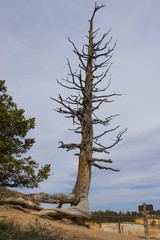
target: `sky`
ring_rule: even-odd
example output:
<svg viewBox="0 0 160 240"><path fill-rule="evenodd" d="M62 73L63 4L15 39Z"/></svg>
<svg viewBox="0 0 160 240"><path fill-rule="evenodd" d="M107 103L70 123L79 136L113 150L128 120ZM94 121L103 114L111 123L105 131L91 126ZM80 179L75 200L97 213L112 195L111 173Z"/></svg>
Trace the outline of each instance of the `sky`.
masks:
<svg viewBox="0 0 160 240"><path fill-rule="evenodd" d="M123 135L123 140L111 150L109 158L113 160L112 168L120 169L120 172L106 171L92 168L92 178L89 196L90 209L93 210L138 211L138 206L144 202L153 204L155 210L160 209L160 111L158 106L160 102L160 69L159 65L160 47L160 17L159 13L160 5L160 0L98 0L97 4L106 4L106 7L100 10L95 17L94 26L96 30L100 26L99 37L112 27L110 34L113 38L113 44L117 39L117 45L112 59L111 82L109 93L121 93L122 97L116 97L113 103L104 105L99 111L99 116L106 117L115 114L121 114L111 122L113 127L120 125L121 129L128 128L127 132ZM79 138L67 129L72 127L72 122L53 110L58 106L50 97L56 98L60 92L63 97L69 93L57 84L56 79L66 78L68 71L66 58L69 59L73 69L78 69L78 62L71 45L66 38L68 35L80 51L87 42L86 36L88 32L89 22L95 2L91 0L27 0L0 0L0 79L5 80L8 92L19 107L25 109L25 117L36 117L36 127L27 136L35 138L36 142L28 154L41 165L50 163L53 174L36 189L17 189L23 193L44 192L52 194L60 192L67 193L72 192L76 180L78 164L78 159L74 156L74 152L67 152L63 149L59 149L59 140L66 143L79 142ZM105 144L112 142L114 136L106 136L102 138ZM106 157L102 153L99 157Z"/></svg>

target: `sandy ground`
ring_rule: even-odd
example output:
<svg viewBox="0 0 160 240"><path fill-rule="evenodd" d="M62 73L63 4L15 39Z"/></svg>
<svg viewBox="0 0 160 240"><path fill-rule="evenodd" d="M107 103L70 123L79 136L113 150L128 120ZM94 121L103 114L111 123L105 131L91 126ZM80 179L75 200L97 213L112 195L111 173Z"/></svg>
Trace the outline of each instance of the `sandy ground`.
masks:
<svg viewBox="0 0 160 240"><path fill-rule="evenodd" d="M42 225L45 224L51 227L54 226L52 227L62 228L65 232L65 236L72 237L70 236L75 236L75 239L80 240L137 240L144 239L139 237L134 236L130 236L123 234L114 233L106 232L101 232L88 229L85 227L80 226L67 223L63 223L62 221L54 220L50 220L42 218L38 218L38 220ZM25 225L29 223L34 223L37 218L37 216L15 209L7 205L1 205L0 208L0 220L5 218L6 219L13 219L17 221L19 223Z"/></svg>

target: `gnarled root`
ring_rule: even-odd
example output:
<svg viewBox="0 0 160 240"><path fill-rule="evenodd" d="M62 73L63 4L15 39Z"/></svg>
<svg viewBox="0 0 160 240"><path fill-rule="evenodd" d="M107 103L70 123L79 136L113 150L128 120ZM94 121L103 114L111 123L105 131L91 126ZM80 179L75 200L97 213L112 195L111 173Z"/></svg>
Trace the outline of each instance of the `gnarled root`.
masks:
<svg viewBox="0 0 160 240"><path fill-rule="evenodd" d="M60 193L51 195L51 194L42 193L36 194L31 194L25 195L21 193L14 191L12 191L3 187L0 187L0 204L12 204L18 206L16 207L22 210L22 208L32 209L31 213L35 214L36 215L46 217L44 216L63 218L74 218L85 219L87 220L91 218L91 213L89 209L89 205L88 198L84 196L81 196L80 200L76 198L76 195L72 193L70 194L66 194ZM45 209L40 206L40 202L50 203L54 203L59 204L59 208L63 203L68 203L72 204L72 206L67 208L62 209L58 208Z"/></svg>
<svg viewBox="0 0 160 240"><path fill-rule="evenodd" d="M28 197L23 194L16 191L12 191L4 187L0 186L0 204L8 204L21 205L23 207L31 209L40 210L43 208L41 207L40 206L40 202L32 198Z"/></svg>
<svg viewBox="0 0 160 240"><path fill-rule="evenodd" d="M36 211L32 212L34 214L40 216L46 216L62 218L78 218L86 220L88 220L90 219L92 214L91 213L89 209L89 203L87 198L82 198L77 205L78 206L72 206L67 208L61 209L58 208L44 209L40 211Z"/></svg>

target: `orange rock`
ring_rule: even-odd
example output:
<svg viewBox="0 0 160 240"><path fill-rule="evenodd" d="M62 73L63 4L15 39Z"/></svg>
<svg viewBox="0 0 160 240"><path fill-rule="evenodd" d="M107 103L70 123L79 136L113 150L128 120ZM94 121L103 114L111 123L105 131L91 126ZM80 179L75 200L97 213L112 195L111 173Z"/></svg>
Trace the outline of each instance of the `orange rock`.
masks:
<svg viewBox="0 0 160 240"><path fill-rule="evenodd" d="M99 224L92 222L94 223L91 222L86 223L84 224L89 228L93 230L99 231L100 229L100 228Z"/></svg>

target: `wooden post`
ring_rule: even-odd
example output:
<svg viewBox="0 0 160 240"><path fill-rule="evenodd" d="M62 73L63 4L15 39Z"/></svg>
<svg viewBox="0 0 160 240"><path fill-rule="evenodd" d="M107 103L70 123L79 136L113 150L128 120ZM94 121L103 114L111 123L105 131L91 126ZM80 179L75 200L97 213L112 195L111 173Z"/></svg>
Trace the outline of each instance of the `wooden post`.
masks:
<svg viewBox="0 0 160 240"><path fill-rule="evenodd" d="M121 233L121 226L120 215L119 217L119 224L118 225L119 229L119 233Z"/></svg>
<svg viewBox="0 0 160 240"><path fill-rule="evenodd" d="M143 203L143 209L144 223L144 229L145 237L146 239L150 239L149 228L148 223L148 219L147 212L146 203Z"/></svg>

